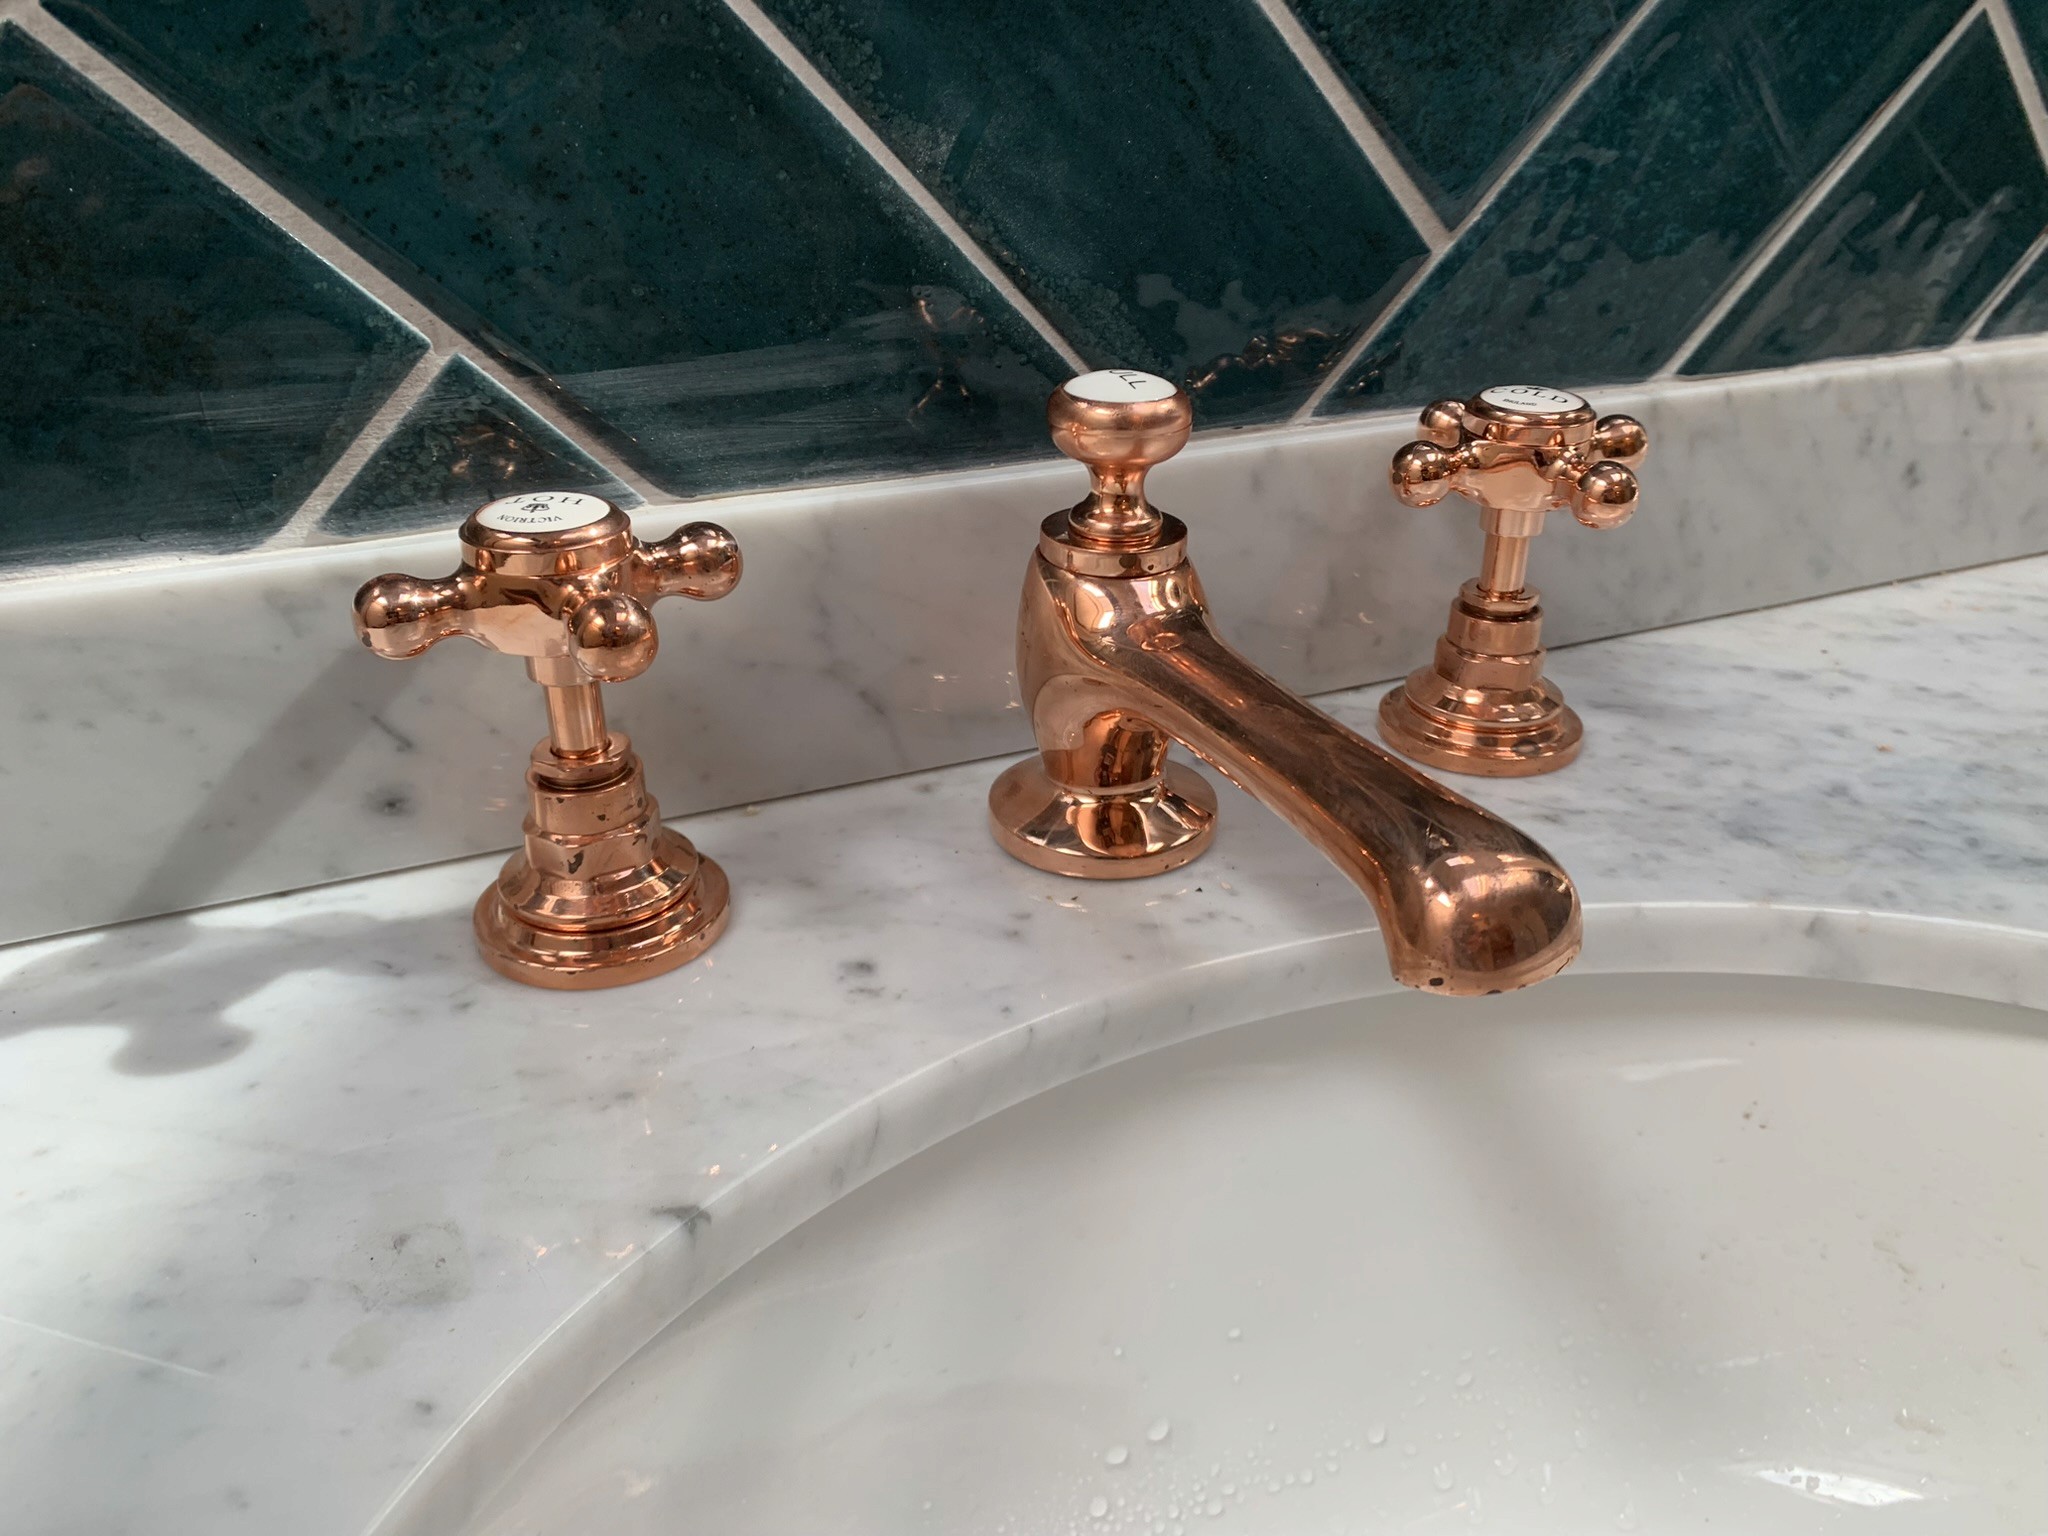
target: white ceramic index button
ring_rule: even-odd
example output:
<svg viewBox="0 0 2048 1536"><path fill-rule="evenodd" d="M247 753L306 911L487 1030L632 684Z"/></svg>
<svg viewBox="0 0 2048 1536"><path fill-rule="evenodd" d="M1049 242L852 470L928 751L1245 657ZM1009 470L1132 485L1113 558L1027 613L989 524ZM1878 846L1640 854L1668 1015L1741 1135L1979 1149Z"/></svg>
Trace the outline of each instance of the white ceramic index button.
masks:
<svg viewBox="0 0 2048 1536"><path fill-rule="evenodd" d="M1142 371L1126 369L1104 369L1086 373L1069 380L1062 387L1071 397L1092 403L1148 403L1169 399L1176 393L1176 386L1165 379Z"/></svg>
<svg viewBox="0 0 2048 1536"><path fill-rule="evenodd" d="M512 533L550 532L582 527L600 520L611 511L609 504L597 497L578 492L535 492L501 498L486 504L473 515L479 526L490 530Z"/></svg>
<svg viewBox="0 0 2048 1536"><path fill-rule="evenodd" d="M1489 387L1480 393L1480 401L1497 408L1532 414L1555 414L1587 409L1589 403L1575 394L1549 387L1524 384Z"/></svg>

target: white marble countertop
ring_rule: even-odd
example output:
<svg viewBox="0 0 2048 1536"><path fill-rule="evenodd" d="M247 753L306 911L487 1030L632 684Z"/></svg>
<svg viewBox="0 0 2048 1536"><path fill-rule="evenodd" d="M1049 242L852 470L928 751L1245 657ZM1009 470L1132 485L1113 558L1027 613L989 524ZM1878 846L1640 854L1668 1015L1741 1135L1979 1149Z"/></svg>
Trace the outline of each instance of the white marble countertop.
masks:
<svg viewBox="0 0 2048 1536"><path fill-rule="evenodd" d="M446 1531L608 1371L710 1284L837 1193L1002 1104L1158 1039L1379 986L1385 970L1364 901L1270 814L1230 790L1213 853L1159 881L1074 885L1011 863L986 838L982 799L994 765L976 764L692 820L688 831L733 877L734 923L707 962L635 988L596 994L536 993L492 976L472 954L467 909L496 861L475 860L0 950L0 1247L0 1527L13 1534ZM1900 981L1878 913L2048 929L2048 563L2044 557L1557 652L1551 667L1589 723L1583 760L1551 779L1459 785L1534 831L1576 876L1591 907L1586 965L1782 966ZM1969 944L1978 994L2048 1002L2037 950ZM1377 689L1323 701L1369 731ZM1730 903L1719 915L1659 919L1670 903Z"/></svg>

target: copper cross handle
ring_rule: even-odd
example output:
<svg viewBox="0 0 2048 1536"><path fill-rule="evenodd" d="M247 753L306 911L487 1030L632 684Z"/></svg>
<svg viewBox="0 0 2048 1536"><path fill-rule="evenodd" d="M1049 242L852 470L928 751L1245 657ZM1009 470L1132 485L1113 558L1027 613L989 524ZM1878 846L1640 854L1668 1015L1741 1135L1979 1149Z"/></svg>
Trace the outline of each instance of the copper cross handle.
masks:
<svg viewBox="0 0 2048 1536"><path fill-rule="evenodd" d="M731 533L711 523L692 523L657 544L637 541L625 513L605 499L577 492L538 492L502 498L478 508L460 527L461 566L443 579L384 574L366 583L354 597L355 630L366 647L390 660L417 656L442 640L460 636L524 661L545 694L550 733L532 753L524 843L478 900L472 921L483 959L513 980L555 989L609 986L668 971L703 952L721 933L730 904L725 873L677 831L665 827L628 738L607 728L601 684L638 677L654 661L659 641L650 606L667 595L712 600L730 593L741 575L741 556Z"/></svg>
<svg viewBox="0 0 2048 1536"><path fill-rule="evenodd" d="M1417 507L1435 506L1453 491L1478 505L1485 538L1481 574L1461 586L1431 664L1414 672L1382 701L1379 723L1389 745L1427 764L1453 771L1500 776L1549 772L1574 760L1583 739L1583 723L1544 673L1539 594L1527 581L1528 546L1551 510L1568 508L1577 520L1596 529L1616 526L1632 516L1641 494L1634 468L1648 451L1645 428L1628 415L1596 416L1577 394L1541 386L1513 385L1488 388L1466 402L1439 401L1423 409L1420 438L1396 452L1389 479L1400 500Z"/></svg>
<svg viewBox="0 0 2048 1536"><path fill-rule="evenodd" d="M640 543L621 509L598 497L575 492L541 492L499 499L477 509L461 526L462 566L440 580L386 573L362 586L353 605L358 636L375 653L394 660L415 656L442 640L459 636L535 664L536 681L562 684L625 681L644 672L659 649L651 603L674 594L707 601L729 594L741 575L741 557L732 535L714 523L691 523L658 544Z"/></svg>
<svg viewBox="0 0 2048 1536"><path fill-rule="evenodd" d="M1420 418L1421 438L1397 451L1390 467L1390 484L1404 504L1431 507L1454 491L1479 505L1488 542L1484 589L1504 594L1520 590L1526 563L1525 540L1541 532L1546 511L1567 508L1585 526L1608 529L1627 521L1636 509L1640 491L1634 469L1647 453L1647 435L1641 423L1625 414L1596 418L1588 401L1569 392L1531 384L1490 387L1467 401L1442 400L1425 407Z"/></svg>

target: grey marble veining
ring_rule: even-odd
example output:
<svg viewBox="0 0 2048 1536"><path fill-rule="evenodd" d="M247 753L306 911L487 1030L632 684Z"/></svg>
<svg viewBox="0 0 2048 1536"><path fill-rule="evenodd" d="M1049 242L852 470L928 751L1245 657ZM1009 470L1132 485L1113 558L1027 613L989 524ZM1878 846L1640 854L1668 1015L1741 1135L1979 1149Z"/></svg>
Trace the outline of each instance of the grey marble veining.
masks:
<svg viewBox="0 0 2048 1536"><path fill-rule="evenodd" d="M541 994L495 978L471 952L467 908L492 866L483 858L0 950L0 1154L14 1195L0 1214L0 1479L10 1536L446 1533L591 1387L708 1286L835 1196L992 1110L1107 1061L1200 1031L1387 986L1363 900L1272 816L1227 787L1217 845L1202 862L1161 880L1082 886L1032 872L997 853L982 827L987 762L692 819L687 829L733 876L735 920L705 964L617 993ZM1537 833L1577 876L1591 904L1585 968L1755 970L1929 986L2048 1008L2047 560L2031 560L1557 651L1551 669L1587 720L1590 744L1578 765L1549 779L1459 785ZM1376 690L1327 700L1347 722L1369 730ZM1938 952L1901 913L1951 921Z"/></svg>
<svg viewBox="0 0 2048 1536"><path fill-rule="evenodd" d="M440 575L455 563L453 532L179 567L0 582L0 738L36 745L0 761L0 835L20 868L64 877L0 882L0 939L34 936L500 848L514 839L528 749L541 730L540 706L517 666L462 645L395 667L361 653L349 636L348 599L381 569ZM723 520L741 537L748 575L728 600L661 611L662 654L648 676L610 692L613 715L641 746L654 792L672 815L772 798L1023 748L1012 675L1016 595L1040 518L1081 493L1081 470L1058 459L1020 469L699 503L636 514L648 537L698 515ZM2022 338L1939 353L1592 393L1600 408L1637 410L1654 434L1642 513L1625 529L1595 536L1558 517L1533 560L1554 643L1610 635L2048 549L2044 368L2048 343ZM1426 658L1459 581L1477 570L1478 536L1469 509L1403 510L1385 489L1385 462L1415 428L1405 414L1203 440L1153 476L1159 501L1185 519L1221 633L1292 686L1317 693L1400 675Z"/></svg>

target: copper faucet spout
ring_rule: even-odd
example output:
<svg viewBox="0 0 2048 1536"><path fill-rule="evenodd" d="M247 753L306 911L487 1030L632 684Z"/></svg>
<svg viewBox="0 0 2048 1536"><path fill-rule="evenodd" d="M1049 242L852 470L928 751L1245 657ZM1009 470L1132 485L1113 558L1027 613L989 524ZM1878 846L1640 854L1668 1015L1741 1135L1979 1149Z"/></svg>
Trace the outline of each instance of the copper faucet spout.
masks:
<svg viewBox="0 0 2048 1536"><path fill-rule="evenodd" d="M1393 975L1405 985L1456 995L1490 994L1538 982L1564 968L1580 948L1580 909L1573 883L1547 851L1517 828L1409 768L1272 680L1215 635L1191 565L1151 580L1078 576L1037 558L1027 582L1023 621L1026 645L1039 658L1031 713L1048 771L1060 782L1104 791L1102 737L1152 727L1209 763L1297 829L1363 891L1378 918Z"/></svg>
<svg viewBox="0 0 2048 1536"><path fill-rule="evenodd" d="M1019 682L1040 751L1001 774L990 792L990 824L1000 847L1037 868L1083 878L1128 878L1170 870L1200 855L1213 835L1216 799L1202 776L1167 760L1176 741L1271 808L1326 855L1365 894L1378 918L1393 975L1408 986L1453 995L1487 994L1530 985L1564 969L1581 947L1581 909L1573 882L1545 849L1513 826L1400 762L1278 684L1215 635L1179 520L1141 502L1111 537L1090 501L1046 519L1025 581L1018 640ZM1107 370L1064 385L1048 408L1056 443L1102 478L1112 469L1139 487L1144 470L1184 442L1189 411L1185 394L1149 375Z"/></svg>

